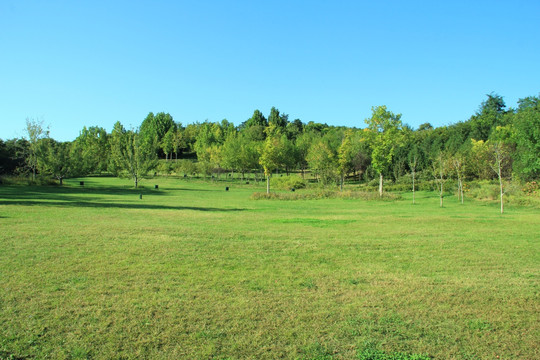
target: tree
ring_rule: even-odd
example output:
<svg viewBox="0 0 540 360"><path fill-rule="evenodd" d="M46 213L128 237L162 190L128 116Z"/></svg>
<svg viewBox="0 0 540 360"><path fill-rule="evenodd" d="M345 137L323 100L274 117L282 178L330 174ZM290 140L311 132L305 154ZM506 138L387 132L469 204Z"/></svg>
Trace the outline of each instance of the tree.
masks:
<svg viewBox="0 0 540 360"><path fill-rule="evenodd" d="M504 125L503 122L506 106L502 97L496 94L487 94L488 99L481 103L479 110L470 120L471 126L471 137L477 140L487 140L492 130L497 126Z"/></svg>
<svg viewBox="0 0 540 360"><path fill-rule="evenodd" d="M172 116L168 113L160 112L154 115L151 111L143 121L138 131L139 136L143 137L145 142L149 143L152 142L160 145L166 133L172 128L176 131L176 124L174 121ZM160 149L159 146L154 149L157 151Z"/></svg>
<svg viewBox="0 0 540 360"><path fill-rule="evenodd" d="M240 152L238 155L238 163L239 169L242 174L242 180L244 180L245 172L251 169L255 169L260 166L259 161L261 150L260 150L262 143L260 142L253 141L246 137L241 135L238 140L240 147Z"/></svg>
<svg viewBox="0 0 540 360"><path fill-rule="evenodd" d="M388 173L391 167L394 154L402 139L402 131L401 114L395 114L387 110L386 106L372 107L372 114L371 118L365 120L369 130L372 150L372 166L379 174L380 179L379 184L379 194L382 198L383 190L383 175Z"/></svg>
<svg viewBox="0 0 540 360"><path fill-rule="evenodd" d="M449 160L450 164L450 168L454 170L456 174L458 186L457 193L458 191L458 201L461 201L462 205L464 202L464 186L463 182L464 176L466 169L466 164L468 156L469 148L466 147L467 144L463 144L461 148L452 155Z"/></svg>
<svg viewBox="0 0 540 360"><path fill-rule="evenodd" d="M412 201L414 205L415 203L415 178L416 170L418 162L418 148L415 143L412 148L408 154L408 164L411 171L412 179L412 196L413 194Z"/></svg>
<svg viewBox="0 0 540 360"><path fill-rule="evenodd" d="M356 153L353 141L353 131L349 128L345 133L341 144L338 151L338 169L340 176L340 190L343 191L344 180L345 176L354 168L354 160Z"/></svg>
<svg viewBox="0 0 540 360"><path fill-rule="evenodd" d="M499 182L500 194L500 210L502 215L504 212L504 204L503 197L505 193L504 188L504 178L506 177L505 170L510 169L509 162L511 161L510 150L508 146L501 141L497 141L489 145L489 149L491 157L491 160L489 164L493 171L497 174Z"/></svg>
<svg viewBox="0 0 540 360"><path fill-rule="evenodd" d="M288 123L288 115L284 114L280 114L280 111L274 107L272 107L268 119L269 126L274 126L279 129L284 130L286 127Z"/></svg>
<svg viewBox="0 0 540 360"><path fill-rule="evenodd" d="M267 130L267 137L261 150L261 153L259 161L260 165L263 167L264 171L267 181L267 195L270 191L270 178L272 171L278 168L281 159L279 150L280 136L279 130L277 132L274 126L270 126Z"/></svg>
<svg viewBox="0 0 540 360"><path fill-rule="evenodd" d="M150 137L143 137L138 131L132 130L125 130L121 124L117 122L111 135L111 155L116 168L121 175L131 178L134 182L135 188L137 188L140 179L147 175L150 171L156 168L158 161L156 150L156 142Z"/></svg>
<svg viewBox="0 0 540 360"><path fill-rule="evenodd" d="M26 139L23 138L19 139L11 139L6 141L0 140L0 174L14 174L19 171L25 168L26 163L27 164L26 160L29 153L29 143Z"/></svg>
<svg viewBox="0 0 540 360"><path fill-rule="evenodd" d="M27 165L31 169L32 173L32 180L35 181L38 164L38 160L40 148L40 140L45 138L49 136L49 130L43 128L43 120L39 121L34 120L27 118L26 121L26 133L28 138L29 146L29 152L26 158Z"/></svg>
<svg viewBox="0 0 540 360"><path fill-rule="evenodd" d="M58 180L61 186L63 183L63 179L69 176L78 174L77 165L70 153L71 151L71 143L67 142L58 142L50 138L40 139L41 155L38 159L39 167L43 174L47 174Z"/></svg>
<svg viewBox="0 0 540 360"><path fill-rule="evenodd" d="M527 97L518 101L519 106L514 118L515 137L517 145L516 159L515 164L516 169L522 179L527 180L536 179L540 177L540 96L536 97Z"/></svg>
<svg viewBox="0 0 540 360"><path fill-rule="evenodd" d="M307 159L310 169L318 176L318 180L324 184L326 184L335 179L338 171L338 162L334 153L330 148L328 144L321 139L311 146L307 155Z"/></svg>
<svg viewBox="0 0 540 360"><path fill-rule="evenodd" d="M440 200L440 207L443 207L444 189L444 185L447 179L448 163L448 159L446 154L442 151L437 154L437 156L433 159L432 164L433 174L435 178L438 188Z"/></svg>
<svg viewBox="0 0 540 360"><path fill-rule="evenodd" d="M162 139L161 142L161 148L165 154L166 160L167 162L169 159L169 153L172 160L172 152L174 151L176 142L177 130L173 127L171 127L165 134Z"/></svg>
<svg viewBox="0 0 540 360"><path fill-rule="evenodd" d="M107 166L109 153L108 135L105 129L95 126L87 128L84 126L79 135L72 144L72 154L77 160L79 169L81 174L100 173L107 170Z"/></svg>

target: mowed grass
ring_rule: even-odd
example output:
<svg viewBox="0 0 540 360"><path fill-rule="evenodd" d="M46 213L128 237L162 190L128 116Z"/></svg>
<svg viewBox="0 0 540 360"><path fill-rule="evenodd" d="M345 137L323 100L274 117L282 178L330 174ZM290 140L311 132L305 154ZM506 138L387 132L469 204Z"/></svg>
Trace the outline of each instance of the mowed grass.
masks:
<svg viewBox="0 0 540 360"><path fill-rule="evenodd" d="M436 194L420 193L413 207L408 194L400 201L371 201L338 199L289 201L250 200L250 195L264 186L158 179L144 181L145 189L133 190L129 181L110 178L85 178L85 187L78 186L78 180L68 180L64 187L0 187L0 358L194 359L354 359L372 348L384 353L426 354L436 359L540 359L539 339L540 209L509 207L501 217L497 205L468 201L461 206L453 196L446 199L444 208L439 208Z"/></svg>

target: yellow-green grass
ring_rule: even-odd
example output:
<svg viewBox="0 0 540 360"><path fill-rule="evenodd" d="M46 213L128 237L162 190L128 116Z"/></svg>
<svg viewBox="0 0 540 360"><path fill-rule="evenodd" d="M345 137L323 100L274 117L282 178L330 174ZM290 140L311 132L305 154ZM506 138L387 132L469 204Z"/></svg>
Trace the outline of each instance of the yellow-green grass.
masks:
<svg viewBox="0 0 540 360"><path fill-rule="evenodd" d="M132 190L130 181L111 178L70 179L64 187L0 187L0 358L189 359L355 359L371 348L383 353L425 354L437 359L540 359L539 340L540 210L533 208L508 207L501 217L497 205L468 201L463 206L453 197L445 199L445 208L439 208L437 194L417 193L417 204L413 206L407 193L400 201L367 201L355 199L300 200L296 201L250 200L251 193L264 190L264 186L162 179L146 180L144 189Z"/></svg>

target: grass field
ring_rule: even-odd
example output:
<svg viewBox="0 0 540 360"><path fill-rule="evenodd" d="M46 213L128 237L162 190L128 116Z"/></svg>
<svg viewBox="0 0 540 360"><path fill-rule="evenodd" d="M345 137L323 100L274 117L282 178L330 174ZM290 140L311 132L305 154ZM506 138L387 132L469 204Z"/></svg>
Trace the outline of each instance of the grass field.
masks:
<svg viewBox="0 0 540 360"><path fill-rule="evenodd" d="M264 190L253 185L233 185L227 193L224 184L170 179L148 180L144 190L132 190L130 181L111 178L86 178L84 187L69 179L64 187L34 187L0 186L0 359L85 359L342 359L369 358L370 351L379 355L422 354L438 359L540 359L540 209L509 206L501 217L498 205L469 201L461 206L453 197L445 198L445 208L439 208L436 194L417 192L417 205L412 205L408 193L400 201L373 201L334 199L286 201L249 199L253 192Z"/></svg>

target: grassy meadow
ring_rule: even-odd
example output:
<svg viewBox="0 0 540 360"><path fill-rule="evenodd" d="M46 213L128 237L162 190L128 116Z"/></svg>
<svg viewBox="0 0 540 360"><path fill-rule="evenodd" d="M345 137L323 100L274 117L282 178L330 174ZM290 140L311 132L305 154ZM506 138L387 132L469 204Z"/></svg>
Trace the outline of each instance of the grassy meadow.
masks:
<svg viewBox="0 0 540 360"><path fill-rule="evenodd" d="M329 359L405 359L407 355L425 355L435 359L540 359L540 212L539 208L508 206L504 215L500 215L498 204L468 200L461 206L455 197L447 197L441 209L436 193L419 192L413 207L410 194L404 192L402 200L388 201L349 199L327 199L286 201L249 199L254 191L264 191L264 185L217 183L169 178L145 180L142 189L133 189L131 181L112 178L69 179L63 187L0 186L0 359Z"/></svg>

